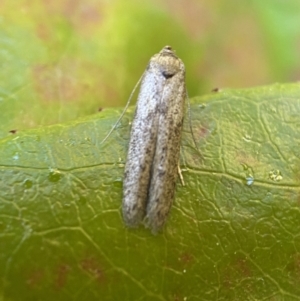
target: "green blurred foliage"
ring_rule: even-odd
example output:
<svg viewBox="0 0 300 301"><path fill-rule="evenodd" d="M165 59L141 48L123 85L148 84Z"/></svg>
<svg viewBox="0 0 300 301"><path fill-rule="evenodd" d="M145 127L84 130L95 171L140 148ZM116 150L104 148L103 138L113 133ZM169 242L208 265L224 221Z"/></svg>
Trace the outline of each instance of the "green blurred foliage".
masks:
<svg viewBox="0 0 300 301"><path fill-rule="evenodd" d="M2 0L0 4L0 122L0 137L7 136L9 130L30 128L42 125L63 122L97 112L98 107L123 106L137 81L145 69L150 57L167 44L172 45L185 63L187 71L187 85L190 96L202 94L215 87L247 87L275 82L296 80L299 74L300 64L298 57L300 42L300 2L296 0L284 1L280 0L252 1L219 0L163 1L154 0L148 1L130 0L124 1L82 0Z"/></svg>

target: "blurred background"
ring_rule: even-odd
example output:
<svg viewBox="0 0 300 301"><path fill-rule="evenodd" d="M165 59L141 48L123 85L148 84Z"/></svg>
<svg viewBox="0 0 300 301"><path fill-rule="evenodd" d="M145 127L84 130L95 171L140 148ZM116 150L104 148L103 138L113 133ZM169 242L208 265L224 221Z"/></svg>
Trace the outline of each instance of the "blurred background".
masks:
<svg viewBox="0 0 300 301"><path fill-rule="evenodd" d="M39 126L64 122L95 113L109 107L124 106L134 86L145 69L151 56L160 51L163 46L171 45L186 65L187 86L190 97L208 93L215 88L242 88L281 82L298 81L300 74L300 0L292 0L162 0L0 0L0 138L9 135L11 130L20 130Z"/></svg>

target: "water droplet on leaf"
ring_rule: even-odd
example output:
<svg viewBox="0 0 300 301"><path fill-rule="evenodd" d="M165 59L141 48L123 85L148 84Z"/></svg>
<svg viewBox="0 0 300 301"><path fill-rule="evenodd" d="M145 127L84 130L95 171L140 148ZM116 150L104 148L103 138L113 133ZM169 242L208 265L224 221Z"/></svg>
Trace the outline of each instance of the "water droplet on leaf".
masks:
<svg viewBox="0 0 300 301"><path fill-rule="evenodd" d="M56 169L50 169L50 171L48 177L49 181L52 182L57 182L61 179L62 175L60 171Z"/></svg>

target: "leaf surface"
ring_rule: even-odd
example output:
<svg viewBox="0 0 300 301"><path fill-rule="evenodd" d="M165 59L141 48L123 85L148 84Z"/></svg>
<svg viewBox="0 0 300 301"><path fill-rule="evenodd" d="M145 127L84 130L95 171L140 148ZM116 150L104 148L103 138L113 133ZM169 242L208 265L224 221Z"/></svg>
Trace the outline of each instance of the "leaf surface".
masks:
<svg viewBox="0 0 300 301"><path fill-rule="evenodd" d="M297 300L300 293L300 210L299 206L300 124L300 89L298 84L277 85L241 90L225 90L192 100L192 124L197 150L187 123L183 132L181 162L185 187L178 182L175 201L165 228L156 236L146 228L125 229L121 215L122 179L130 128L129 124L134 108L130 108L120 124L105 143L100 143L121 113L116 110L109 110L68 123L49 126L17 133L0 141L0 254L1 300L119 300L121 295L123 300Z"/></svg>

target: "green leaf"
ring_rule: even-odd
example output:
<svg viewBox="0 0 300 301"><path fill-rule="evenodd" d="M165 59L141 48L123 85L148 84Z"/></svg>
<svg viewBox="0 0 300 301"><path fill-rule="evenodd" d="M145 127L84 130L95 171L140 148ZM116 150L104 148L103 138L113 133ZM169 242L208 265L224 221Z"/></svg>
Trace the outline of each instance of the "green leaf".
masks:
<svg viewBox="0 0 300 301"><path fill-rule="evenodd" d="M124 228L120 210L122 195L122 178L133 108L103 145L101 141L115 122L120 112L115 110L105 110L98 114L72 122L17 133L0 141L0 275L1 279L0 300L140 300L297 300L300 293L300 238L299 173L300 159L300 88L298 83L241 90L225 90L192 100L192 125L199 152L196 148L187 123L183 134L181 166L185 182L185 187L178 182L175 201L166 225L162 232L155 236L146 228L130 229Z"/></svg>

